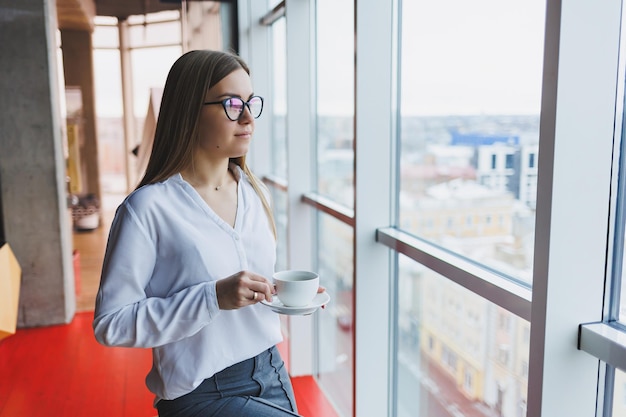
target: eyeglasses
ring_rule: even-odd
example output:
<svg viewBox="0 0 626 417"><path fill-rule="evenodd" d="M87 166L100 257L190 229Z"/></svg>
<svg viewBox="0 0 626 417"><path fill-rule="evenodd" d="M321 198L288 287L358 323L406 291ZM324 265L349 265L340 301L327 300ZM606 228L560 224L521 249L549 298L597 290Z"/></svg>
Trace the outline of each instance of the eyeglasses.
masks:
<svg viewBox="0 0 626 417"><path fill-rule="evenodd" d="M251 115L256 119L261 115L263 108L263 98L259 96L253 96L246 102L242 99L238 97L229 97L221 101L209 102L204 102L203 105L221 104L223 107L227 117L232 121L236 121L240 120L244 112L245 107L247 107Z"/></svg>

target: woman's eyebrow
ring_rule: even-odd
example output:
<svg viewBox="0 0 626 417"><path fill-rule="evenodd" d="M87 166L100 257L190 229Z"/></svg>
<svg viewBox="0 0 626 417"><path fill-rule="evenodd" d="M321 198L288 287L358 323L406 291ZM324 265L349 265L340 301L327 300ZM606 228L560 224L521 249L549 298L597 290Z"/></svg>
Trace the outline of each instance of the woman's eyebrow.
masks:
<svg viewBox="0 0 626 417"><path fill-rule="evenodd" d="M238 94L234 93L224 93L216 97L219 99L220 98L224 98L233 97L242 98L242 96ZM248 100L254 96L254 92L248 96Z"/></svg>

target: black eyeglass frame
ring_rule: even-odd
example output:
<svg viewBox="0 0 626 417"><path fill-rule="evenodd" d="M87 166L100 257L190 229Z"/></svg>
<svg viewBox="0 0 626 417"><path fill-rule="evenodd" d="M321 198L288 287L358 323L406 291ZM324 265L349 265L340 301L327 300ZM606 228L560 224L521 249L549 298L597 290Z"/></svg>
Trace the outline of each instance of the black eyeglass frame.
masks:
<svg viewBox="0 0 626 417"><path fill-rule="evenodd" d="M263 97L259 96L252 96L248 101L244 101L241 97L228 97L222 100L218 101L208 102L204 102L203 105L208 105L221 104L228 119L232 121L239 121L243 114L246 106L254 119L259 118L262 113L264 105L264 101ZM238 117L234 119L229 115L226 105L227 106L227 101L237 99L241 101L243 105L242 104L241 110ZM258 115L256 116L253 115L250 105L250 101L257 98L261 100L261 108Z"/></svg>

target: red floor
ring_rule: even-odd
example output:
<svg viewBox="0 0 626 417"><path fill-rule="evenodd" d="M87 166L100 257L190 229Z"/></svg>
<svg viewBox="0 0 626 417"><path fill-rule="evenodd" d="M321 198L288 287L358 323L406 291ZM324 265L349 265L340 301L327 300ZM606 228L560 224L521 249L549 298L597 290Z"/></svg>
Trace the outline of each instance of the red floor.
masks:
<svg viewBox="0 0 626 417"><path fill-rule="evenodd" d="M293 385L299 412L303 417L338 417L338 415L330 403L317 385L314 378L310 376L304 376L292 378L292 383Z"/></svg>
<svg viewBox="0 0 626 417"><path fill-rule="evenodd" d="M0 341L0 417L153 417L157 414L152 405L153 396L144 385L145 375L151 364L150 350L104 347L95 341L91 327L93 313L78 313L70 325L45 327L33 329L21 329L14 335ZM334 411L311 377L296 377L293 382L300 413L305 417L336 417Z"/></svg>

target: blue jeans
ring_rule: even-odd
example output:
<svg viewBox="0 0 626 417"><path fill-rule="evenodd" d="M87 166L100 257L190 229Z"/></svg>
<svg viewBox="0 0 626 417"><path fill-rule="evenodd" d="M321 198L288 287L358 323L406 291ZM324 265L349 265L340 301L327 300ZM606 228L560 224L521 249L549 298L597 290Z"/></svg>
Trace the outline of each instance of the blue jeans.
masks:
<svg viewBox="0 0 626 417"><path fill-rule="evenodd" d="M156 405L160 417L289 417L298 416L294 395L290 380L282 359L276 347L273 347L255 357L236 364L219 372L212 377L205 380L193 391L174 400L159 400Z"/></svg>

